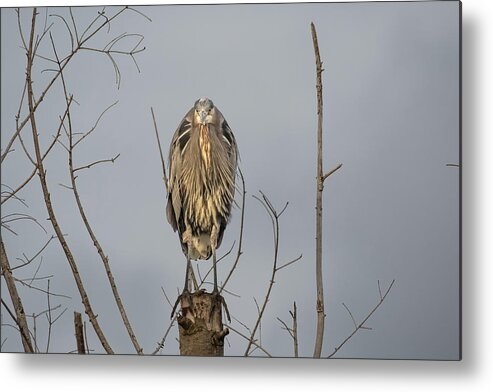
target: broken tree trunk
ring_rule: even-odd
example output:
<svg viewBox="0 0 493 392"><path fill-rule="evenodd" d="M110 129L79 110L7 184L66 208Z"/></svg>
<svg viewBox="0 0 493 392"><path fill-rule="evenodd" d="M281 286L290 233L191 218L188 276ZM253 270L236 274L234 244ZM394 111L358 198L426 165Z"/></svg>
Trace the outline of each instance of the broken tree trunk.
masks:
<svg viewBox="0 0 493 392"><path fill-rule="evenodd" d="M185 356L224 356L224 338L230 331L222 325L222 310L223 306L222 301L217 301L213 295L202 290L191 293L190 298L192 302L191 307L188 298L182 298L180 303L181 309L181 314L177 318L179 326L179 333L180 355ZM217 305L212 306L215 300Z"/></svg>
<svg viewBox="0 0 493 392"><path fill-rule="evenodd" d="M77 312L74 312L74 318L75 334L77 346L77 350L78 354L84 354L86 353L84 341L83 325L81 313Z"/></svg>

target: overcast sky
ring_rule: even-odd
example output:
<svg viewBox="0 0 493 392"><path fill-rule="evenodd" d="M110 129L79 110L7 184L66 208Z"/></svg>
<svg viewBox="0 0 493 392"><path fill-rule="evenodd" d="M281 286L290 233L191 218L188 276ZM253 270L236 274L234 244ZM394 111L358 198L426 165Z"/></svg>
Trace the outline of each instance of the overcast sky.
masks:
<svg viewBox="0 0 493 392"><path fill-rule="evenodd" d="M276 317L290 323L289 309L297 301L300 356L312 356L315 332L315 228L316 114L315 69L309 22L315 22L324 69L324 164L327 171L340 162L344 166L327 180L324 195L324 281L326 326L323 355L328 355L352 331L353 323L342 303L346 304L359 322L379 300L378 280L384 290L394 278L396 283L383 305L366 324L372 331L361 331L340 350L338 357L458 359L459 351L459 169L445 165L459 162L459 2L439 2L249 5L173 6L139 7L152 21L128 10L90 43L99 49L122 32L143 34L145 51L136 55L140 73L130 57L117 57L122 79L118 90L112 64L106 56L89 51L79 53L66 68L67 87L77 101L72 113L75 130L82 133L91 128L103 110L118 101L102 118L97 129L75 152L76 167L121 154L116 162L81 171L77 182L89 219L108 257L130 320L146 353L152 352L168 327L170 310L161 290L163 286L173 302L184 278L185 261L177 238L164 215L166 199L150 110L153 106L165 152L180 120L198 97L209 96L227 118L238 142L247 190L243 255L228 288L237 296L225 295L231 314L252 328L258 315L254 299L263 302L272 270L273 247L271 223L262 206L252 197L261 189L279 209L289 200L289 205L281 220L279 264L303 255L301 261L279 272L262 323L261 344L274 356L293 356L292 341ZM101 263L77 213L72 193L58 184L68 184L67 154L59 144L45 162L51 195L61 226L74 253L95 313L115 352L135 353L120 319ZM2 152L15 127L15 117L22 92L25 64L14 9L1 9L1 122ZM58 243L54 240L44 252L38 277L50 277L50 291L71 297L52 297L52 304L68 310L52 328L51 352L68 352L74 349L72 311L84 312L69 267ZM2 215L26 212L37 218L49 234L28 221L10 224L17 236L1 228L11 265L18 265L16 258L34 254L52 234L37 177L20 194L30 208L12 200L2 205ZM43 147L49 144L65 107L59 83L40 106L38 119ZM19 143L2 167L2 183L15 188L33 170ZM59 54L66 54L71 40L57 13L70 18L67 8L40 9L37 31L41 33L46 14ZM28 315L46 310L46 295L20 287ZM225 253L238 238L240 210L235 208L219 253ZM18 333L11 326L2 325L2 351L22 351ZM73 8L79 35L102 8ZM54 65L39 59L32 78L38 95L53 73L41 71ZM231 332L225 347L225 355L242 355L248 342ZM167 340L163 354L178 354L176 326ZM46 344L46 319L38 318L38 342L42 351ZM219 280L224 280L234 260L231 256L219 264ZM40 260L16 272L19 278L32 277ZM28 37L31 9L21 10L24 35ZM103 351L88 324L89 346L97 352ZM40 47L39 54L52 57L49 38ZM135 36L118 48L132 48L139 39ZM30 129L26 125L23 136L31 152ZM211 261L199 262L202 272L211 266ZM2 323L12 324L2 307ZM234 320L232 326L246 334L244 327ZM38 280L34 284L46 289L47 280ZM2 283L2 298L9 296ZM107 16L119 9L106 8Z"/></svg>

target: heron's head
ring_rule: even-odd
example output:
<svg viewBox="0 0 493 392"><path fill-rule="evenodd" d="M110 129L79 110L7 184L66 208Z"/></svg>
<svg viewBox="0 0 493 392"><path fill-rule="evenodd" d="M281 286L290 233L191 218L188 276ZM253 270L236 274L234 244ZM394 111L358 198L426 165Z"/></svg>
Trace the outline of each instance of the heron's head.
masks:
<svg viewBox="0 0 493 392"><path fill-rule="evenodd" d="M208 98L201 98L195 102L194 107L195 112L194 113L195 119L197 123L204 125L212 122L215 114L215 108L213 102Z"/></svg>

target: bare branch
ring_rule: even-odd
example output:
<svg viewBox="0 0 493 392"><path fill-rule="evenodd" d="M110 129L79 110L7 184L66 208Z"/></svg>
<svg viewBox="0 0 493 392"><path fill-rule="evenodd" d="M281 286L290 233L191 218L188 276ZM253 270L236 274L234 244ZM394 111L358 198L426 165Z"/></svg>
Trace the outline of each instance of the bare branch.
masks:
<svg viewBox="0 0 493 392"><path fill-rule="evenodd" d="M72 11L72 7L69 7L69 11L71 19L73 26L76 39L77 44L79 44L80 41L79 38L76 23L75 24L75 19Z"/></svg>
<svg viewBox="0 0 493 392"><path fill-rule="evenodd" d="M8 199L12 197L16 200L23 204L25 207L29 207L28 206L24 199L20 199L22 198L16 196L17 190L15 190L11 187L6 184L2 184L2 186L4 186L10 190L11 191L1 191L2 195L4 194L8 195L3 199L2 200L2 205L4 201L4 200Z"/></svg>
<svg viewBox="0 0 493 392"><path fill-rule="evenodd" d="M229 325L228 324L228 329L229 329L245 339L249 341L249 346L253 345L265 353L268 357L272 357L272 355L267 351L259 344L254 340L248 337Z"/></svg>
<svg viewBox="0 0 493 392"><path fill-rule="evenodd" d="M73 34L68 24L68 23L64 17L58 14L50 14L50 17L56 17L60 19L64 24L69 34L71 43L71 47L72 51L74 51L76 47L74 39Z"/></svg>
<svg viewBox="0 0 493 392"><path fill-rule="evenodd" d="M110 105L100 114L92 128L81 136L78 140L73 143L73 148L74 148L94 131L97 127L100 121L105 114L112 108L117 105L119 101L116 101ZM73 137L75 134L74 132Z"/></svg>
<svg viewBox="0 0 493 392"><path fill-rule="evenodd" d="M298 343L297 322L297 313L296 302L294 302L293 305L293 311L289 311L290 314L292 318L292 327L290 328L283 320L278 317L277 318L277 319L283 326L282 330L283 329L287 331L293 340L294 351L294 355L296 358L299 356L298 351Z"/></svg>
<svg viewBox="0 0 493 392"><path fill-rule="evenodd" d="M37 221L37 219L31 216L26 214L16 213L11 213L13 214L9 214L2 217L2 226L6 226L7 223L9 223L21 220L28 220L33 222L38 226L46 233L47 233L46 229ZM8 218L10 219L5 219Z"/></svg>
<svg viewBox="0 0 493 392"><path fill-rule="evenodd" d="M277 267L277 271L278 271L293 264L301 259L303 255L301 253L300 256L299 256L291 261L286 263L283 265L279 267Z"/></svg>
<svg viewBox="0 0 493 392"><path fill-rule="evenodd" d="M14 277L14 281L19 283L23 285L24 286L29 288L54 297L59 297L68 299L72 298L68 296L63 294L58 294L50 291L49 294L46 290L39 287L32 285L32 281L36 280L40 280L31 278L23 280ZM29 280L31 283L28 283L24 280Z"/></svg>
<svg viewBox="0 0 493 392"><path fill-rule="evenodd" d="M20 9L16 7L15 11L17 14L17 19L19 34L23 47L27 54L28 49L25 40L21 24Z"/></svg>
<svg viewBox="0 0 493 392"><path fill-rule="evenodd" d="M46 248L52 240L56 238L56 237L52 235L49 239L38 252L34 253L36 254L30 258L28 258L23 252L23 256L25 260L26 261L22 264L11 268L11 272L12 271L16 269L24 267L28 265L38 257ZM22 261L21 259L17 258L18 260Z"/></svg>
<svg viewBox="0 0 493 392"><path fill-rule="evenodd" d="M107 25L108 29L107 31L109 34L110 30L110 21L105 15L105 8L107 7L103 7L102 10L97 12L97 16L91 21L83 32L80 38L81 43L84 39L85 34L89 32L93 25L97 22L99 18L105 18L105 24L104 22L102 26ZM122 12L124 11L120 11L120 13Z"/></svg>
<svg viewBox="0 0 493 392"><path fill-rule="evenodd" d="M11 300L14 307L15 315L12 314L3 300L0 300L18 326L21 334L21 339L25 352L34 352L32 343L29 334L29 330L26 319L23 305L15 284L15 280L12 274L10 266L4 245L3 240L0 238L0 261L1 273L5 279Z"/></svg>
<svg viewBox="0 0 493 392"><path fill-rule="evenodd" d="M46 8L45 13L45 20L43 30L41 36L37 37L33 52L33 56L39 57L49 61L53 61L52 60L39 55L37 53L39 46L45 36L49 31L54 24L55 23L51 23L47 28L48 8Z"/></svg>
<svg viewBox="0 0 493 392"><path fill-rule="evenodd" d="M338 164L338 165L327 173L322 176L322 182L326 180L326 178L333 174L343 166L342 164Z"/></svg>
<svg viewBox="0 0 493 392"><path fill-rule="evenodd" d="M26 147L22 137L21 136L20 132L18 135L18 138L21 144L23 150L25 154L31 163L35 166L35 163L29 152Z"/></svg>
<svg viewBox="0 0 493 392"><path fill-rule="evenodd" d="M114 163L116 159L118 159L120 155L120 153L113 157L115 158L99 160L91 163L87 165L81 167L75 168L73 170L74 174L77 171L91 168L91 167L101 163Z"/></svg>
<svg viewBox="0 0 493 392"><path fill-rule="evenodd" d="M50 352L49 351L49 349L51 337L51 329L53 324L51 312L52 310L50 302L50 280L48 280L47 285L47 294L48 314L47 312L48 328L47 338L46 353Z"/></svg>
<svg viewBox="0 0 493 392"><path fill-rule="evenodd" d="M151 355L156 355L159 351L163 349L164 347L165 342L176 320L177 316L177 314L175 314L168 327L165 332L164 336L163 337L156 348L152 353Z"/></svg>
<svg viewBox="0 0 493 392"><path fill-rule="evenodd" d="M287 331L291 337L293 337L292 330L283 320L278 317L276 318L283 326L282 330L283 329Z"/></svg>
<svg viewBox="0 0 493 392"><path fill-rule="evenodd" d="M162 163L163 180L165 184L166 190L167 194L168 192L168 178L166 172L166 167L162 149L159 137L159 134L153 109L151 106L151 111L154 127L156 137L160 155L161 165Z"/></svg>
<svg viewBox="0 0 493 392"><path fill-rule="evenodd" d="M170 302L169 298L166 293L163 287L161 285L161 289L165 297L167 302L170 306L170 308L173 308L173 304Z"/></svg>
<svg viewBox="0 0 493 392"><path fill-rule="evenodd" d="M142 16L150 22L152 22L152 19L140 11L139 11L136 9L131 7L127 7L127 9L132 11Z"/></svg>
<svg viewBox="0 0 493 392"><path fill-rule="evenodd" d="M353 322L355 328L357 328L357 325L355 320L352 314L352 313L345 303L342 303L342 304L345 308L349 314Z"/></svg>
<svg viewBox="0 0 493 392"><path fill-rule="evenodd" d="M244 323L234 316L231 316L233 320L234 320L240 324L242 326L251 334L251 329Z"/></svg>
<svg viewBox="0 0 493 392"><path fill-rule="evenodd" d="M368 320L382 304L386 298L393 286L395 281L395 278L391 283L387 289L384 294L377 303L370 311L364 319L357 325L351 313L350 314L352 318L355 325L355 329L341 342L327 358L332 358L351 338L361 329L371 329L363 325L368 321Z"/></svg>
<svg viewBox="0 0 493 392"><path fill-rule="evenodd" d="M16 139L20 133L21 127L20 129L19 122L20 114L22 109L23 103L27 90L27 82L25 82L24 85L17 113L15 117L16 125L16 130L15 132L7 144L4 151L1 156L1 162L3 163L4 160L8 154L8 153L12 151L11 148Z"/></svg>

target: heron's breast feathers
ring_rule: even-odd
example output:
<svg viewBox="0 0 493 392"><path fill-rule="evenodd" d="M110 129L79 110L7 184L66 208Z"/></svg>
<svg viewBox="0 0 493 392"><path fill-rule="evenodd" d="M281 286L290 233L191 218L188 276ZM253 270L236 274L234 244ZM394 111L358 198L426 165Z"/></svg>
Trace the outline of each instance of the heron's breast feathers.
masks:
<svg viewBox="0 0 493 392"><path fill-rule="evenodd" d="M207 125L199 125L199 146L202 160L205 167L205 170L210 171L211 169L211 144L210 139L209 130Z"/></svg>

